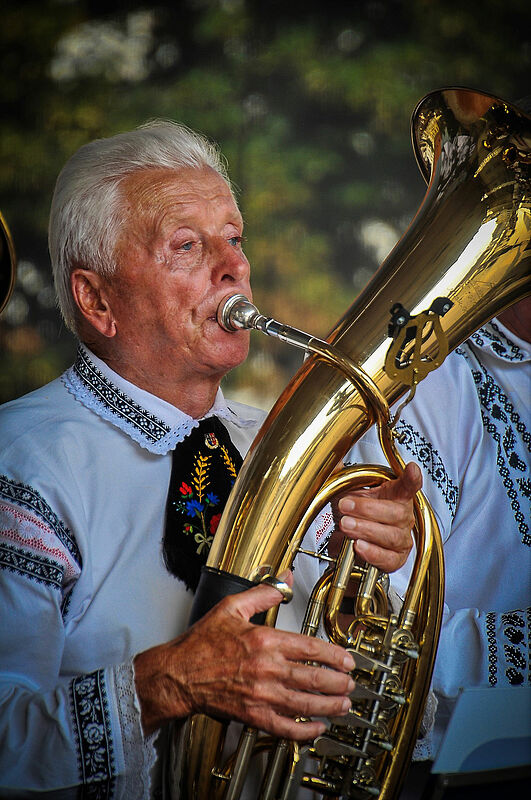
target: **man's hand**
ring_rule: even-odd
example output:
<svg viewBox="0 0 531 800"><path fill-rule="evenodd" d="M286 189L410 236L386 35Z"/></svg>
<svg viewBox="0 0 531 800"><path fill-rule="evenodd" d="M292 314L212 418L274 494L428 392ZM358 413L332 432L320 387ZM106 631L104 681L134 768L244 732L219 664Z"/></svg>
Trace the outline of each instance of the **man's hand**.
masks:
<svg viewBox="0 0 531 800"><path fill-rule="evenodd" d="M300 740L312 739L324 731L325 723L311 720L296 723L295 717L322 717L345 714L351 706L348 696L355 686L349 673L354 667L353 659L343 648L314 638L249 623L251 616L279 604L282 598L278 590L264 584L226 598L182 635L173 641L138 654L134 662L136 688L140 703L143 729L147 735L169 720L183 718L194 712L238 720L279 737Z"/></svg>
<svg viewBox="0 0 531 800"><path fill-rule="evenodd" d="M406 561L412 546L411 530L414 523L413 498L422 485L422 477L419 467L411 461L398 479L384 482L380 486L365 490L360 490L342 497L337 504L341 515L340 530L332 534L328 548L331 555L335 556L344 536L353 539L356 552L362 559L387 572L392 572L400 568Z"/></svg>

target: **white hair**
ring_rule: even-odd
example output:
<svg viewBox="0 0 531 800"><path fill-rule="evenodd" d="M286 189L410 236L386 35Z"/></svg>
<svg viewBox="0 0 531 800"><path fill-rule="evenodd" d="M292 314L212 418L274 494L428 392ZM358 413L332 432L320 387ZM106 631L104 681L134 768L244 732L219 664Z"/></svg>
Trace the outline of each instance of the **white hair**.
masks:
<svg viewBox="0 0 531 800"><path fill-rule="evenodd" d="M172 170L210 167L220 174L230 186L226 165L218 147L199 134L178 123L165 120L153 120L132 131L93 141L81 147L68 161L58 176L52 201L49 224L49 247L58 304L66 325L75 333L77 325L77 308L70 289L70 274L75 267L89 269L105 277L111 276L116 269L115 249L120 227L124 221L124 199L120 190L121 181L131 173L143 170L166 168Z"/></svg>

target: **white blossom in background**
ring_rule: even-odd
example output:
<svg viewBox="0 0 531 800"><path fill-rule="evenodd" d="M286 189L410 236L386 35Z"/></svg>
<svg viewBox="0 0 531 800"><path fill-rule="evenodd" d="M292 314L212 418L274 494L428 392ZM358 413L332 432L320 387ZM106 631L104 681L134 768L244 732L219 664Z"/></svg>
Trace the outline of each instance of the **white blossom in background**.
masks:
<svg viewBox="0 0 531 800"><path fill-rule="evenodd" d="M44 278L33 263L27 260L19 260L17 267L17 281L24 291L26 293L30 295L36 295L43 289L45 282Z"/></svg>
<svg viewBox="0 0 531 800"><path fill-rule="evenodd" d="M62 81L83 77L94 77L101 76L108 80L134 82L145 79L149 75L148 55L153 45L153 30L155 19L155 13L152 9L130 13L123 24L113 21L93 21L84 23L74 28L60 39L50 67L52 79Z"/></svg>
<svg viewBox="0 0 531 800"><path fill-rule="evenodd" d="M2 312L2 321L7 323L14 327L25 323L29 314L29 305L22 292L14 291L7 305Z"/></svg>
<svg viewBox="0 0 531 800"><path fill-rule="evenodd" d="M386 257L399 239L400 233L394 226L382 220L376 219L367 219L361 223L358 235L363 247L373 255L379 265Z"/></svg>
<svg viewBox="0 0 531 800"><path fill-rule="evenodd" d="M336 43L338 49L342 52L350 54L357 50L363 42L365 37L361 31L349 28L344 30L337 36Z"/></svg>
<svg viewBox="0 0 531 800"><path fill-rule="evenodd" d="M350 142L353 149L357 155L365 157L372 155L374 153L376 146L373 136L367 131L356 131L351 134Z"/></svg>

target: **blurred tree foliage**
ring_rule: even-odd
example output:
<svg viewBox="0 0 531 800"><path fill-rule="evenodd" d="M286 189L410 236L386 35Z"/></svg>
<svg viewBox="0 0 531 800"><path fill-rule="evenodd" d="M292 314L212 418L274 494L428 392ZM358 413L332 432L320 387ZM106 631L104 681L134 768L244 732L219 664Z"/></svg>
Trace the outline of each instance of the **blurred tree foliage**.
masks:
<svg viewBox="0 0 531 800"><path fill-rule="evenodd" d="M219 142L227 158L246 222L246 251L253 266L255 297L263 311L324 336L394 244L418 208L425 190L410 146L409 119L418 99L433 89L453 85L470 86L513 100L529 93L531 42L528 0L491 0L466 4L459 0L327 0L176 0L149 5L141 2L41 0L34 2L4 2L0 30L1 97L0 148L0 208L12 232L19 261L16 291L0 319L2 354L0 400L6 400L51 380L68 365L76 347L54 307L46 242L47 215L55 178L66 159L85 141L131 128L152 117L176 118ZM257 336L249 362L228 379L228 389L267 408L299 361L297 354Z"/></svg>

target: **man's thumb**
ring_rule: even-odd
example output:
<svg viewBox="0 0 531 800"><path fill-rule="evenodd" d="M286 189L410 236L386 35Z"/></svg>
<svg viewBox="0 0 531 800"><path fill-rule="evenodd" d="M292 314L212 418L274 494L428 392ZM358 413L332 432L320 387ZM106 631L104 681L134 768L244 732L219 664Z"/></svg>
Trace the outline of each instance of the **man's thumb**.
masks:
<svg viewBox="0 0 531 800"><path fill-rule="evenodd" d="M292 594L291 588L293 583L293 576L290 570L285 570L277 576L271 576L267 577L258 585L239 594L238 597L238 611L247 619L254 622L252 618L278 605L285 600L288 602Z"/></svg>
<svg viewBox="0 0 531 800"><path fill-rule="evenodd" d="M414 462L409 462L406 466L402 474L396 479L381 484L380 489L378 493L381 499L387 499L397 501L406 501L411 500L422 487L422 474L418 465Z"/></svg>

